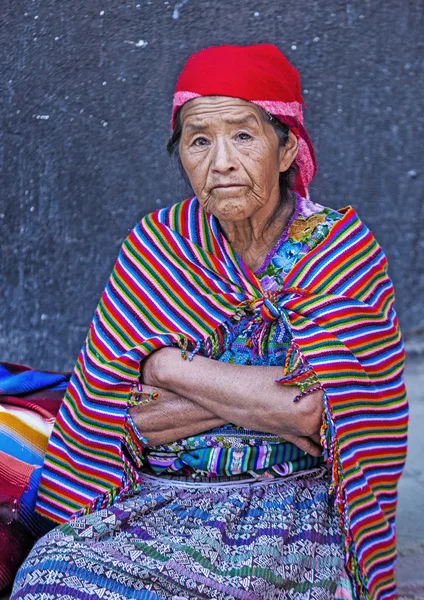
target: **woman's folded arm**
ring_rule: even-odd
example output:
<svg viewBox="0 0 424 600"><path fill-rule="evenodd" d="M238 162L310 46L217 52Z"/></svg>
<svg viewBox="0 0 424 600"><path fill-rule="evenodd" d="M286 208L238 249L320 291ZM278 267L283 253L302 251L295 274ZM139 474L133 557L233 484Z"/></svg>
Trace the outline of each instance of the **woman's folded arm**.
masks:
<svg viewBox="0 0 424 600"><path fill-rule="evenodd" d="M147 441L150 447L171 443L184 438L203 433L226 423L224 419L218 417L193 401L182 397L168 390L144 385L143 389L147 392L157 392L160 401L137 405L130 408L130 414L140 432ZM292 443L313 456L320 456L319 435L314 435L310 437L284 434L285 441Z"/></svg>
<svg viewBox="0 0 424 600"><path fill-rule="evenodd" d="M192 401L166 389L144 385L144 392L158 392L158 401L152 401L147 404L136 405L130 408L129 412L139 431L147 439L149 447L170 443L183 438L199 434L225 424L224 420L218 417L208 410Z"/></svg>
<svg viewBox="0 0 424 600"><path fill-rule="evenodd" d="M248 366L224 363L196 355L193 361L182 361L179 350L172 348L163 348L150 356L143 364L143 381L147 384L168 390L184 400L188 400L207 412L198 413L201 418L211 415L225 423L229 422L250 429L272 433L296 443L293 438L304 438L303 442L310 445L310 441L318 443L323 410L322 391L318 390L303 397L297 402L292 402L299 392L298 386L277 385L274 380L281 378L281 367ZM194 408L192 414L194 419L197 414ZM166 398L165 394L159 395Z"/></svg>

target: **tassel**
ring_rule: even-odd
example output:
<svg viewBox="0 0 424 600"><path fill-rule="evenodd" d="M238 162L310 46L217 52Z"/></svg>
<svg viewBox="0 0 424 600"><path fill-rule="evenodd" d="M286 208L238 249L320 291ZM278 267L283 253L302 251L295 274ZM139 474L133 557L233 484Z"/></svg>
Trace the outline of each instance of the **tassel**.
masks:
<svg viewBox="0 0 424 600"><path fill-rule="evenodd" d="M194 349L188 357L188 360L191 361L192 361L194 357L198 352L200 350L201 344L200 340L198 340Z"/></svg>
<svg viewBox="0 0 424 600"><path fill-rule="evenodd" d="M187 359L187 355L188 339L185 337L181 337L183 338L179 338L178 342L178 346L181 350L181 355L184 361L185 360Z"/></svg>

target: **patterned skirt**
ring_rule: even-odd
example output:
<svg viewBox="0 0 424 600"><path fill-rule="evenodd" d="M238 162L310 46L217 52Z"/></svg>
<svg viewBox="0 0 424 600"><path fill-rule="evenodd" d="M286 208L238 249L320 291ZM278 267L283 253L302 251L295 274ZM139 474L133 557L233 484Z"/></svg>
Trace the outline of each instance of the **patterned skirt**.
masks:
<svg viewBox="0 0 424 600"><path fill-rule="evenodd" d="M194 600L214 598L219 600L350 599L354 596L344 565L344 550L337 512L329 495L328 475L322 469L286 479L234 481L215 483L189 483L145 476L142 489L138 494L108 508L57 527L37 542L16 577L11 599L41 600L102 598L109 600L137 599L142 600Z"/></svg>

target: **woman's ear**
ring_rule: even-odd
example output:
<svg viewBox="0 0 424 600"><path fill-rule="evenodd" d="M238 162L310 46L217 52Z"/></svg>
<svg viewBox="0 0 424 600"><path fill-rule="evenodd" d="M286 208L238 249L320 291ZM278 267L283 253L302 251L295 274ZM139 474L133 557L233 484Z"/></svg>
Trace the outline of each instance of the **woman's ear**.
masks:
<svg viewBox="0 0 424 600"><path fill-rule="evenodd" d="M297 137L290 129L288 135L288 140L284 146L280 148L280 166L279 171L284 172L288 170L296 158L299 147L299 143Z"/></svg>

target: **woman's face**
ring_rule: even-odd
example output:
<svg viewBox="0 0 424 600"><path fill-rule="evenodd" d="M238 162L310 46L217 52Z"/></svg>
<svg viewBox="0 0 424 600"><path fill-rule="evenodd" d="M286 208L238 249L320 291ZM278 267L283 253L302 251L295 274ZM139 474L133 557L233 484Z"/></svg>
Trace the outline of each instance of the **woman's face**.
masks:
<svg viewBox="0 0 424 600"><path fill-rule="evenodd" d="M248 219L258 212L273 211L279 200L279 173L289 168L297 154L297 138L291 131L289 140L283 148L279 148L279 142L273 127L262 119L259 108L253 104L244 100L221 96L210 96L194 99L186 103L181 109L182 131L179 148L180 158L197 198L206 211L224 221L239 221Z"/></svg>

